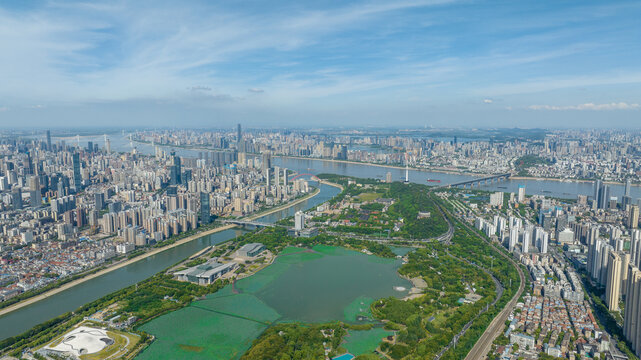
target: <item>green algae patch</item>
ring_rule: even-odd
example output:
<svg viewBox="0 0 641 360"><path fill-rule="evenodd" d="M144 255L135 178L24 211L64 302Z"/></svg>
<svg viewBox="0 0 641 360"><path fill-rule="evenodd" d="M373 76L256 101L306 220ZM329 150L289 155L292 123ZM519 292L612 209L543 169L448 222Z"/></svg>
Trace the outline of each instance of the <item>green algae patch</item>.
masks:
<svg viewBox="0 0 641 360"><path fill-rule="evenodd" d="M272 323L280 317L276 312L254 296L249 294L239 294L224 297L210 298L195 302L191 305L158 318L143 326L142 330L155 335L156 339L151 346L139 355L138 359L238 359L251 345L252 341L256 338Z"/></svg>
<svg viewBox="0 0 641 360"><path fill-rule="evenodd" d="M409 282L399 277L396 271L400 262L389 259L379 262L370 260L378 257L338 247L323 246L312 249L286 248L286 254L280 254L273 263L252 276L241 279L213 294L186 307L159 317L142 326L141 330L154 335L157 339L136 358L141 360L162 359L237 359L249 349L253 341L270 326L277 322L289 322L316 323L347 319L351 322L356 322L358 315L371 317L369 306L373 299L395 296L404 296L405 292L395 291L395 287L410 287ZM356 331L351 347L364 351L376 348L378 342L385 334L378 332L369 333L368 337Z"/></svg>
<svg viewBox="0 0 641 360"><path fill-rule="evenodd" d="M347 335L345 338L346 342L342 346L348 350L348 352L356 356L373 353L381 342L383 338L393 334L391 331L384 330L383 328L372 328L374 329L360 331L354 330L349 330Z"/></svg>
<svg viewBox="0 0 641 360"><path fill-rule="evenodd" d="M184 344L179 344L178 346L183 350L187 351L196 352L202 352L204 349L204 347L199 346L195 346Z"/></svg>
<svg viewBox="0 0 641 360"><path fill-rule="evenodd" d="M345 321L353 323L358 321L360 317L371 319L372 317L370 306L374 299L367 297L363 296L359 296L346 307L344 309L344 313Z"/></svg>
<svg viewBox="0 0 641 360"><path fill-rule="evenodd" d="M287 246L286 248L281 251L278 255L287 255L293 253L302 252L300 251L305 251L306 249L293 246Z"/></svg>

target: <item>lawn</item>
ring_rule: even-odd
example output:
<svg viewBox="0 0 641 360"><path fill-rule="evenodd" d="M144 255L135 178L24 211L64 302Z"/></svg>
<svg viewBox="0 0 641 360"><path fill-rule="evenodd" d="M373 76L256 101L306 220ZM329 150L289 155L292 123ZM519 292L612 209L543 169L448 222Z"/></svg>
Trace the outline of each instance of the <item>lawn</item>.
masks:
<svg viewBox="0 0 641 360"><path fill-rule="evenodd" d="M381 197L382 194L381 193L377 193L371 192L369 193L363 193L358 195L359 200L364 201L372 201L377 199Z"/></svg>

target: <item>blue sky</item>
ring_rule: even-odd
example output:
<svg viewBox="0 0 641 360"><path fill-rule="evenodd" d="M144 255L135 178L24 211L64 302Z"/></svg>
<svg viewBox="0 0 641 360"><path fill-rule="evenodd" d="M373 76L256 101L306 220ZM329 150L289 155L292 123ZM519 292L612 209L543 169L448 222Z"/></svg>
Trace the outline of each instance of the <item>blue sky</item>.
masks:
<svg viewBox="0 0 641 360"><path fill-rule="evenodd" d="M239 121L248 126L280 127L335 126L536 127L641 127L641 1L457 1L439 0L282 2L278 1L135 1L97 2L45 1L2 1L0 11L0 126L105 126L165 126L224 127Z"/></svg>

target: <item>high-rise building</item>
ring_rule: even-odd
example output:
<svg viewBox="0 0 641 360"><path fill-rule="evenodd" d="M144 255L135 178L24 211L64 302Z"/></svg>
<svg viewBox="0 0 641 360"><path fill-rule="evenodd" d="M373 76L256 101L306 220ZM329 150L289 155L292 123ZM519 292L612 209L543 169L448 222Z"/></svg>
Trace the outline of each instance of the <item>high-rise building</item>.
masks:
<svg viewBox="0 0 641 360"><path fill-rule="evenodd" d="M490 194L490 205L492 206L501 207L503 204L503 192L496 192L492 194Z"/></svg>
<svg viewBox="0 0 641 360"><path fill-rule="evenodd" d="M624 317L623 333L637 356L641 356L641 272L638 267L634 266L631 264L628 269L628 278L627 285L628 293L626 297L626 307Z"/></svg>
<svg viewBox="0 0 641 360"><path fill-rule="evenodd" d="M52 150L51 139L51 134L50 130L46 130L46 136L47 150L51 151Z"/></svg>
<svg viewBox="0 0 641 360"><path fill-rule="evenodd" d="M631 258L630 253L625 252L621 250L620 255L622 261L621 268L621 295L626 297L627 293L628 268L630 264Z"/></svg>
<svg viewBox="0 0 641 360"><path fill-rule="evenodd" d="M30 198L30 206L33 207L37 207L41 206L42 202L42 198L40 186L39 176L35 175L34 175L29 178Z"/></svg>
<svg viewBox="0 0 641 360"><path fill-rule="evenodd" d="M237 150L241 152L245 152L246 150L245 143L242 135L241 124L237 124Z"/></svg>
<svg viewBox="0 0 641 360"><path fill-rule="evenodd" d="M604 184L599 180L597 180L596 184L598 184L598 188L597 193L598 194L597 201L597 207L600 209L606 209L609 207L610 195L609 186L605 184Z"/></svg>
<svg viewBox="0 0 641 360"><path fill-rule="evenodd" d="M392 181L392 176L391 172L387 172L386 177L386 181L387 183L391 183Z"/></svg>
<svg viewBox="0 0 641 360"><path fill-rule="evenodd" d="M200 213L201 223L206 224L210 223L211 221L210 206L210 197L209 193L204 192L200 192Z"/></svg>
<svg viewBox="0 0 641 360"><path fill-rule="evenodd" d="M548 252L548 247L549 235L547 232L543 231L543 236L542 234L541 242L540 253L545 254Z"/></svg>
<svg viewBox="0 0 641 360"><path fill-rule="evenodd" d="M621 292L621 277L622 259L619 252L611 251L609 253L606 287L606 301L609 311L619 311L619 303Z"/></svg>
<svg viewBox="0 0 641 360"><path fill-rule="evenodd" d="M274 166L274 183L277 187L280 186L280 167L276 166Z"/></svg>
<svg viewBox="0 0 641 360"><path fill-rule="evenodd" d="M96 192L94 195L95 205L95 209L99 211L103 209L105 204L105 197L103 192Z"/></svg>
<svg viewBox="0 0 641 360"><path fill-rule="evenodd" d="M599 194L601 187L602 183L601 180L596 180L594 183L594 196L593 194L594 201L598 203L599 199Z"/></svg>
<svg viewBox="0 0 641 360"><path fill-rule="evenodd" d="M599 277L599 285L606 286L608 279L608 269L610 257L610 252L614 252L614 248L611 245L607 244L603 247L601 254L601 265Z"/></svg>
<svg viewBox="0 0 641 360"><path fill-rule="evenodd" d="M519 203L523 203L525 200L525 185L519 185L518 190L518 199L517 199Z"/></svg>
<svg viewBox="0 0 641 360"><path fill-rule="evenodd" d="M508 248L510 252L513 252L518 240L519 234L519 229L516 227L512 227L510 230L510 234L509 239Z"/></svg>
<svg viewBox="0 0 641 360"><path fill-rule="evenodd" d="M624 192L624 196L629 196L630 194L631 183L631 179L629 178L627 178L625 184Z"/></svg>
<svg viewBox="0 0 641 360"><path fill-rule="evenodd" d="M262 168L263 173L266 173L266 169L268 169L272 167L271 160L271 152L267 151L266 151L262 153Z"/></svg>
<svg viewBox="0 0 641 360"><path fill-rule="evenodd" d="M11 196L11 201L12 207L14 210L18 210L22 209L23 205L22 198L22 194L19 188L18 189L17 187L12 189Z"/></svg>
<svg viewBox="0 0 641 360"><path fill-rule="evenodd" d="M76 191L79 191L82 187L81 166L79 153L74 153L72 157L73 176L74 182L74 186L76 189Z"/></svg>
<svg viewBox="0 0 641 360"><path fill-rule="evenodd" d="M630 254L631 252L631 263L634 264L637 268L641 266L641 230L637 229L631 230Z"/></svg>
<svg viewBox="0 0 641 360"><path fill-rule="evenodd" d="M630 208L628 220L628 227L631 229L636 229L638 228L639 214L639 206L637 205L632 205Z"/></svg>
<svg viewBox="0 0 641 360"><path fill-rule="evenodd" d="M523 231L522 253L527 254L529 251L529 247L531 243L532 235L532 231L530 228L526 228L524 232Z"/></svg>
<svg viewBox="0 0 641 360"><path fill-rule="evenodd" d="M288 181L287 168L283 168L283 190L284 194L287 194L287 185Z"/></svg>
<svg viewBox="0 0 641 360"><path fill-rule="evenodd" d="M295 230L298 231L303 230L305 227L305 214L301 211L299 211L295 213Z"/></svg>
<svg viewBox="0 0 641 360"><path fill-rule="evenodd" d="M182 172L181 165L181 161L180 157L176 155L175 151L170 152L172 163L173 168L173 172L171 175L171 179L172 185L181 184L182 182L181 176Z"/></svg>

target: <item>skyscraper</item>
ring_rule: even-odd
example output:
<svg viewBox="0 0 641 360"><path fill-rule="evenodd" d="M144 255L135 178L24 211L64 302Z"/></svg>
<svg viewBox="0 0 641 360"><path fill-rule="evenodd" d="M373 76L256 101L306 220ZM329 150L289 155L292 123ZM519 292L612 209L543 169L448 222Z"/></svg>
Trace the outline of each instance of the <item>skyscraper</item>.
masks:
<svg viewBox="0 0 641 360"><path fill-rule="evenodd" d="M47 150L51 151L52 150L51 141L51 135L50 130L46 130L46 136Z"/></svg>
<svg viewBox="0 0 641 360"><path fill-rule="evenodd" d="M288 181L287 168L283 168L283 190L284 194L287 194L287 185Z"/></svg>
<svg viewBox="0 0 641 360"><path fill-rule="evenodd" d="M241 124L237 124L237 150L241 152L246 152L244 140L242 135Z"/></svg>
<svg viewBox="0 0 641 360"><path fill-rule="evenodd" d="M601 209L607 209L609 204L610 196L609 186L598 181L599 185L598 194L598 208Z"/></svg>
<svg viewBox="0 0 641 360"><path fill-rule="evenodd" d="M637 267L641 264L641 230L636 229L631 231L630 254L631 252L631 263Z"/></svg>
<svg viewBox="0 0 641 360"><path fill-rule="evenodd" d="M77 152L73 154L72 159L73 172L74 186L77 192L78 191L82 188L81 165L79 155Z"/></svg>
<svg viewBox="0 0 641 360"><path fill-rule="evenodd" d="M637 205L632 205L630 208L628 220L628 227L631 229L636 229L638 228L639 214L639 206Z"/></svg>
<svg viewBox="0 0 641 360"><path fill-rule="evenodd" d="M99 211L103 209L104 208L105 200L104 193L100 192L98 192L94 194L95 205L95 209Z"/></svg>
<svg viewBox="0 0 641 360"><path fill-rule="evenodd" d="M266 184L266 188L268 193L270 192L270 170L271 169L267 168L263 170L265 175Z"/></svg>
<svg viewBox="0 0 641 360"><path fill-rule="evenodd" d="M518 201L519 203L523 203L525 200L525 185L519 185L518 190Z"/></svg>
<svg viewBox="0 0 641 360"><path fill-rule="evenodd" d="M42 202L42 198L39 179L39 176L34 175L29 178L30 198L30 206L34 207L38 207L41 206Z"/></svg>
<svg viewBox="0 0 641 360"><path fill-rule="evenodd" d="M270 151L266 151L262 153L262 168L263 173L266 173L266 169L268 169L272 167L271 160L271 153Z"/></svg>
<svg viewBox="0 0 641 360"><path fill-rule="evenodd" d="M200 213L201 223L206 224L210 223L211 221L210 208L210 198L209 193L204 192L200 192Z"/></svg>
<svg viewBox="0 0 641 360"><path fill-rule="evenodd" d="M606 301L609 311L619 311L619 303L621 292L621 274L622 260L619 252L611 251L609 253L607 280L606 285Z"/></svg>
<svg viewBox="0 0 641 360"><path fill-rule="evenodd" d="M625 184L624 192L624 196L628 196L630 195L631 179L629 178L627 178Z"/></svg>
<svg viewBox="0 0 641 360"><path fill-rule="evenodd" d="M19 188L16 187L12 189L11 196L11 200L12 206L14 210L19 210L23 208L22 196L21 192Z"/></svg>
<svg viewBox="0 0 641 360"><path fill-rule="evenodd" d="M598 203L599 199L599 193L601 186L601 180L599 180L597 179L594 183L594 197L593 195L594 201Z"/></svg>
<svg viewBox="0 0 641 360"><path fill-rule="evenodd" d="M180 157L176 155L175 151L170 152L172 162L172 166L174 166L174 171L173 176L171 180L174 185L179 184L181 184L181 176L182 172L181 167L181 161Z"/></svg>
<svg viewBox="0 0 641 360"><path fill-rule="evenodd" d="M628 291L628 294L626 298L626 307L624 317L624 324L623 331L624 335L631 345L633 350L637 356L641 356L641 271L635 266L631 264L629 267L627 287Z"/></svg>

